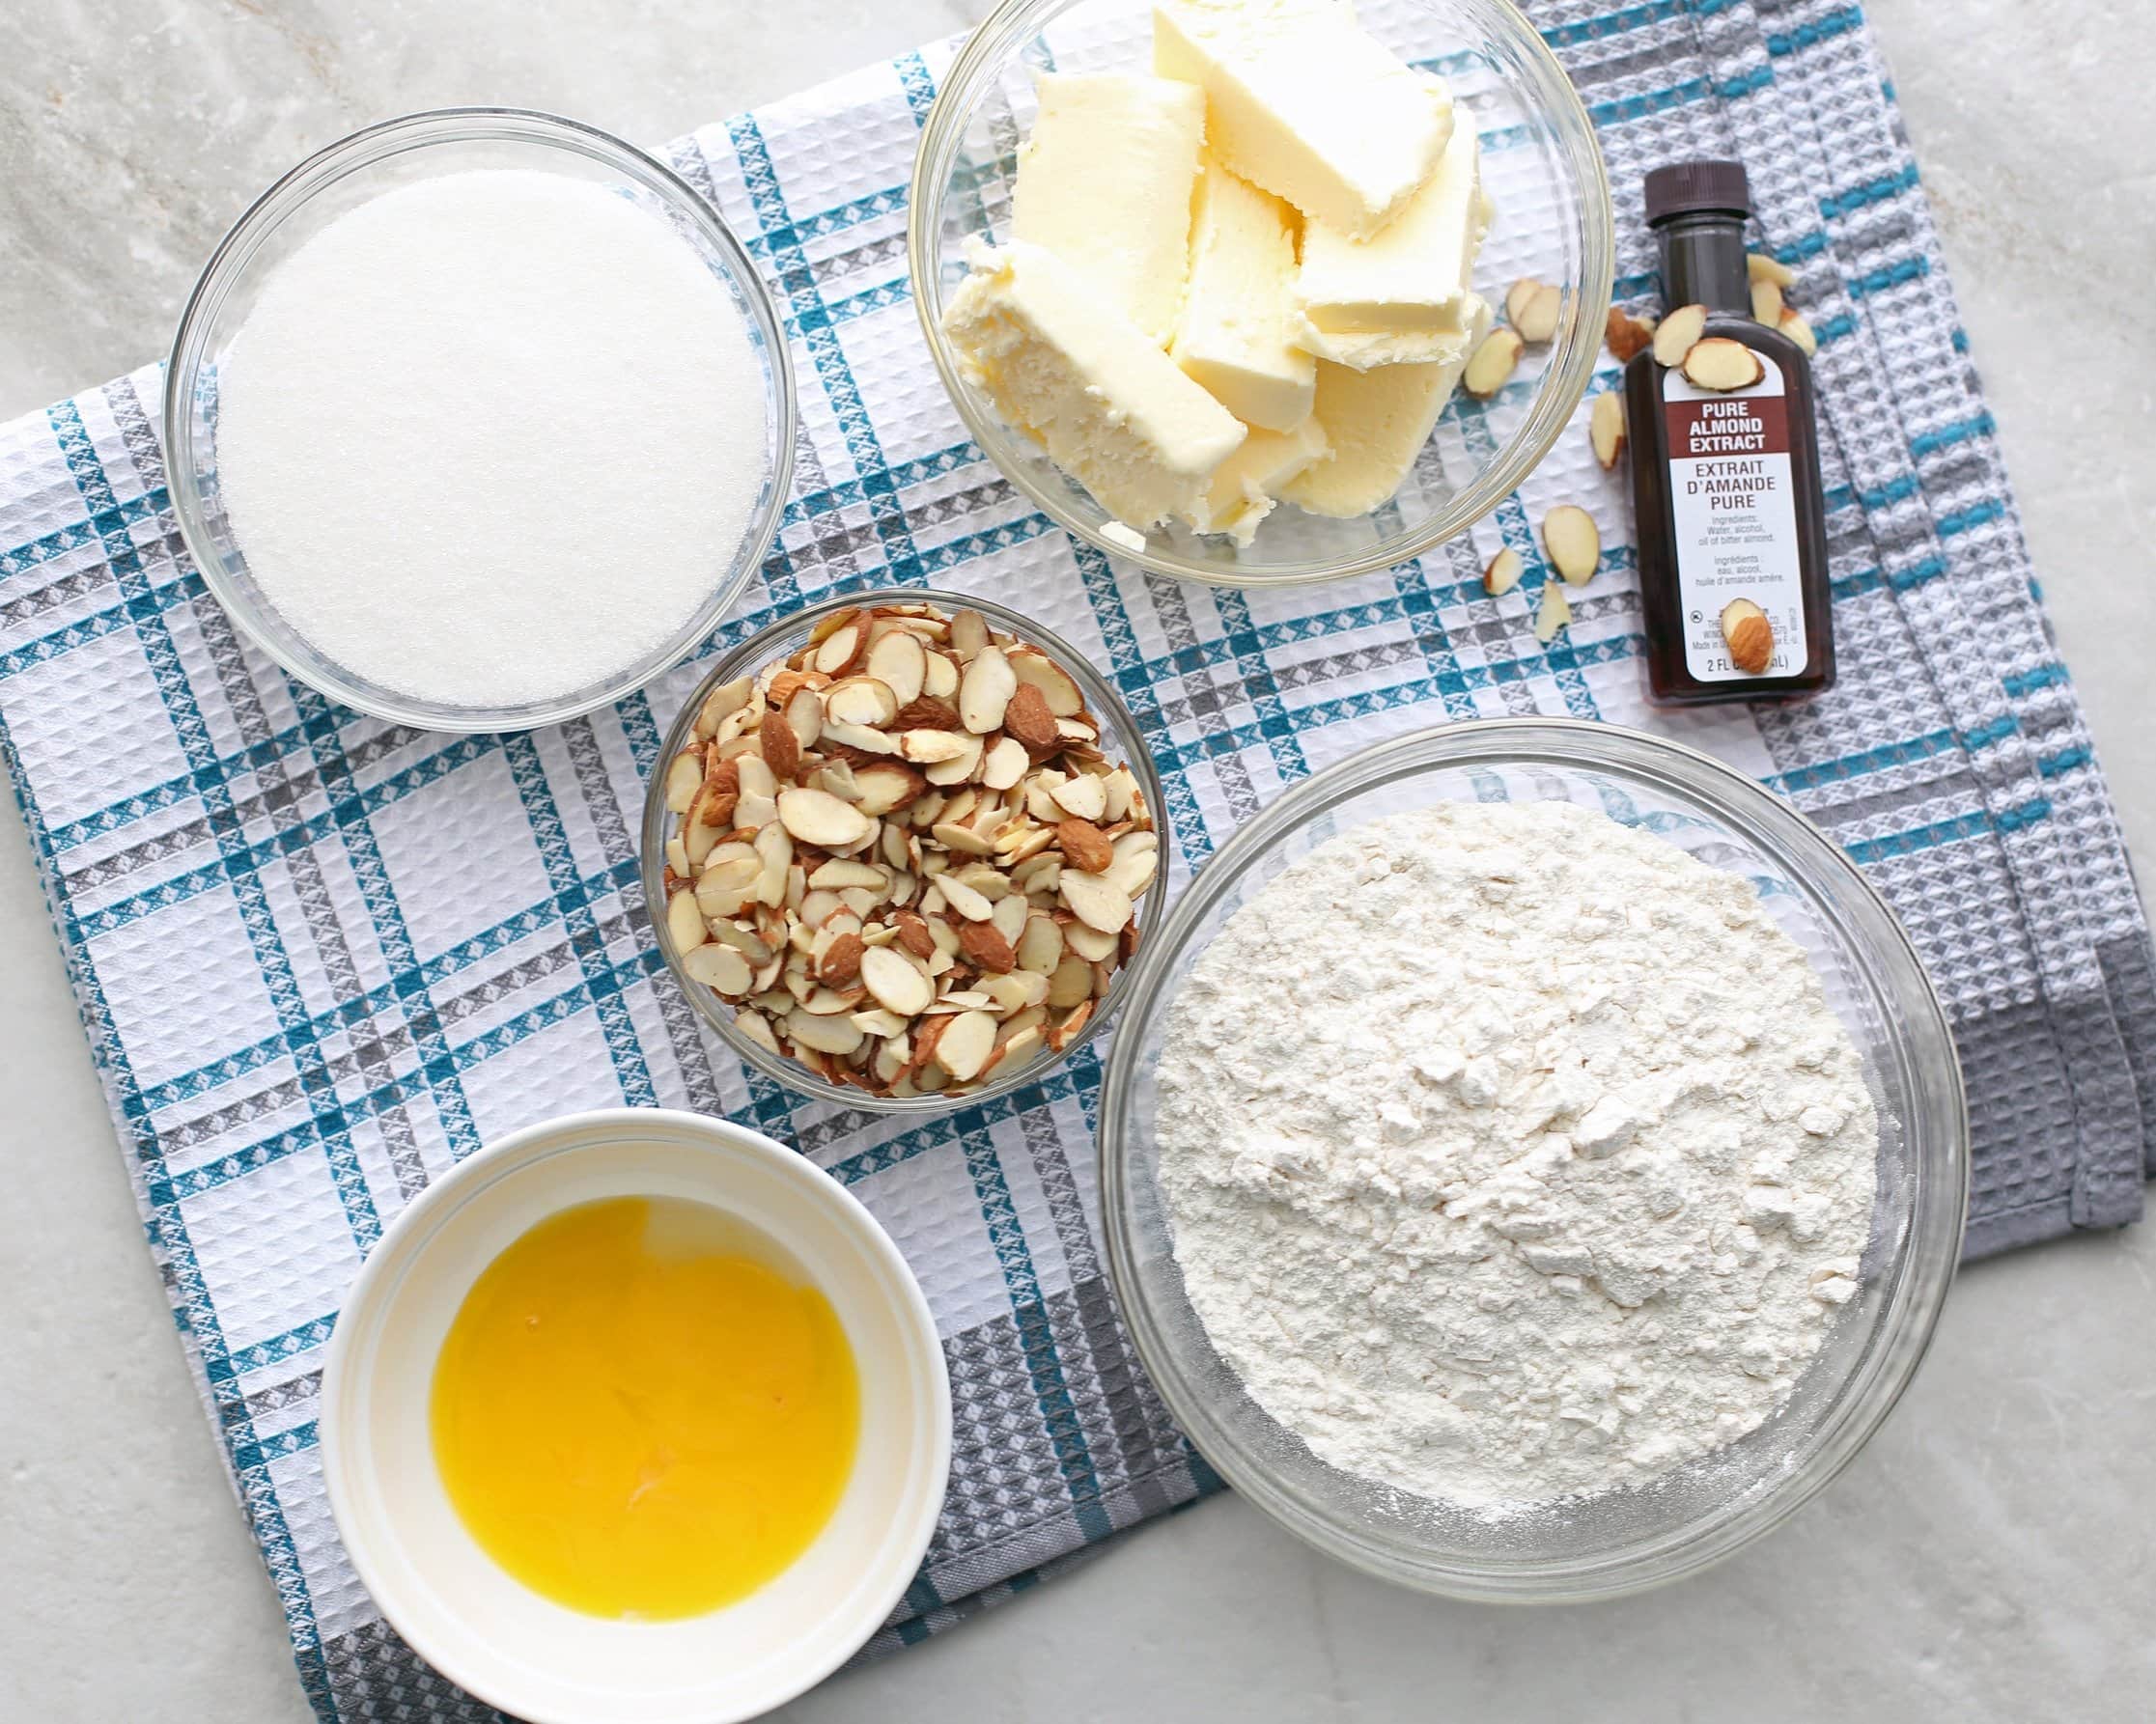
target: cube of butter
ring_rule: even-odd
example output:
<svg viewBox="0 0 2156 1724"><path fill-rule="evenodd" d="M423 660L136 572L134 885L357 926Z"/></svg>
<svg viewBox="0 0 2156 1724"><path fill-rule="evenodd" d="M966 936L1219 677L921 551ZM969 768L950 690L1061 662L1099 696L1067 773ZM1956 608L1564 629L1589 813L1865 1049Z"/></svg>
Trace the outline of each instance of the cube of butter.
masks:
<svg viewBox="0 0 2156 1724"><path fill-rule="evenodd" d="M1348 8L1310 0L1159 0L1154 14L1155 70L1162 75L1202 83L1208 101L1207 143L1232 171L1353 237L1380 229L1432 174L1452 129L1449 108L1434 101L1423 78L1356 24Z"/></svg>
<svg viewBox="0 0 2156 1724"><path fill-rule="evenodd" d="M1347 518L1363 515L1389 500L1397 491L1426 444L1466 366L1465 357L1447 362L1400 363L1358 370L1325 361L1319 363L1313 414L1333 451L1330 459L1310 465L1279 488L1278 496L1315 514ZM1487 308L1481 308L1471 320L1467 348L1470 351L1488 328Z"/></svg>
<svg viewBox="0 0 2156 1724"><path fill-rule="evenodd" d="M1358 370L1381 364L1456 360L1467 351L1467 334L1479 302L1470 288L1472 267L1488 220L1479 181L1479 148L1470 115L1456 109L1456 125L1435 174L1395 217L1376 234L1358 240L1329 225L1313 221L1306 225L1295 292L1303 346L1319 356Z"/></svg>
<svg viewBox="0 0 2156 1724"><path fill-rule="evenodd" d="M1205 109L1203 93L1194 84L1140 74L1043 74L1038 81L1039 116L1018 157L1012 229L1015 238L1046 247L1089 280L1114 307L1162 346L1169 341L1184 298L1193 181L1197 176Z"/></svg>
<svg viewBox="0 0 2156 1724"><path fill-rule="evenodd" d="M1292 299L1296 275L1296 216L1286 205L1208 158L1201 170L1191 225L1190 284L1170 353L1183 370L1247 426L1287 431L1307 418L1313 396L1316 362L1297 344L1300 330Z"/></svg>
<svg viewBox="0 0 2156 1724"><path fill-rule="evenodd" d="M1253 429L1243 443L1216 471L1200 505L1186 517L1199 532L1229 534L1239 546L1251 543L1258 525L1274 508L1275 498L1288 483L1330 453L1326 434L1313 415L1286 432Z"/></svg>
<svg viewBox="0 0 2156 1724"><path fill-rule="evenodd" d="M972 272L950 300L941 321L966 374L1008 424L1033 437L1058 466L1087 488L1108 513L1139 531L1195 508L1215 470L1245 439L1245 427L1184 373L1145 332L1108 304L1087 279L1040 246L1017 240L1001 248L981 247L972 258Z"/></svg>

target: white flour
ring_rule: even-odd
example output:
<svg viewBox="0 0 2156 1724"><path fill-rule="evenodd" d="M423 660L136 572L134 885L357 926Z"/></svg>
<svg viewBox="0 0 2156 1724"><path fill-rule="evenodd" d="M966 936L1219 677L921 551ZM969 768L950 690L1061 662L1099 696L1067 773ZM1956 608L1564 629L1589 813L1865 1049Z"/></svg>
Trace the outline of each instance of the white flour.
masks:
<svg viewBox="0 0 2156 1724"><path fill-rule="evenodd" d="M661 221L602 185L528 170L481 170L430 179L381 195L338 218L274 270L219 367L217 465L235 533L266 598L300 635L341 666L406 695L460 705L520 704L564 696L628 668L673 637L718 584L736 552L766 468L763 374L730 292Z"/></svg>
<svg viewBox="0 0 2156 1724"><path fill-rule="evenodd" d="M1748 882L1577 805L1448 805L1365 823L1296 863L1237 912L1196 964L1173 1013L1159 1076L1161 1174L1190 1295L1211 1337L1260 1404L1334 1466L1405 1491L1477 1506L1523 1504L1640 1483L1752 1431L1783 1401L1856 1281L1873 1199L1878 1128L1855 1051L1801 951L1765 915Z"/></svg>

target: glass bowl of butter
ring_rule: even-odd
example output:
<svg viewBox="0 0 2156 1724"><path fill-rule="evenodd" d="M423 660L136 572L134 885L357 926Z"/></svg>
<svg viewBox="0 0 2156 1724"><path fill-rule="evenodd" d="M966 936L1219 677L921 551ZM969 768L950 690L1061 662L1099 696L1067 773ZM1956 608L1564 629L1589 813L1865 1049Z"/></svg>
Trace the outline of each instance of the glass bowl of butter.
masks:
<svg viewBox="0 0 2156 1724"><path fill-rule="evenodd" d="M1350 577L1409 562L1467 530L1519 485L1558 438L1583 398L1604 337L1614 258L1610 191L1591 124L1559 63L1508 0L1004 0L940 75L911 180L909 248L916 307L931 353L965 431L1018 490L1081 542L1160 574L1246 587Z"/></svg>

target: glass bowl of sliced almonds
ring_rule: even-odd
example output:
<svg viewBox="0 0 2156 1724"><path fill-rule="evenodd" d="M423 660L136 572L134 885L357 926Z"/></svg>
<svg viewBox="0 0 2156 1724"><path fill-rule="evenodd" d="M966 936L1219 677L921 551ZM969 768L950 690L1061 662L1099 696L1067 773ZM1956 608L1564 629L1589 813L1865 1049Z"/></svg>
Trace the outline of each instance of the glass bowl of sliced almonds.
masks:
<svg viewBox="0 0 2156 1724"><path fill-rule="evenodd" d="M647 794L640 866L661 955L691 1004L742 1061L799 1092L846 1105L904 1113L984 1099L1036 1080L1103 1029L1127 990L1128 960L1160 923L1159 776L1127 708L1084 658L1049 630L1000 606L964 596L910 589L838 598L785 617L722 655L669 728Z"/></svg>

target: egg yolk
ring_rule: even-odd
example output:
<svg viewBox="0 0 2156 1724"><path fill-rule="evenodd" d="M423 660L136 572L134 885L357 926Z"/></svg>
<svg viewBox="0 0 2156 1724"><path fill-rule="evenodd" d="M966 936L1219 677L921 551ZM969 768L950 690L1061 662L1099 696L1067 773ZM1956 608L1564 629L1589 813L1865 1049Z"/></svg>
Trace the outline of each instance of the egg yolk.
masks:
<svg viewBox="0 0 2156 1724"><path fill-rule="evenodd" d="M434 1368L430 1411L434 1453L447 1494L472 1537L507 1572L550 1600L602 1617L654 1620L697 1615L743 1598L788 1568L811 1543L836 1509L854 1462L859 1427L858 1378L852 1349L826 1297L790 1273L770 1240L721 1210L681 1199L622 1198L581 1205L547 1218L511 1243L477 1279L453 1321Z"/></svg>

